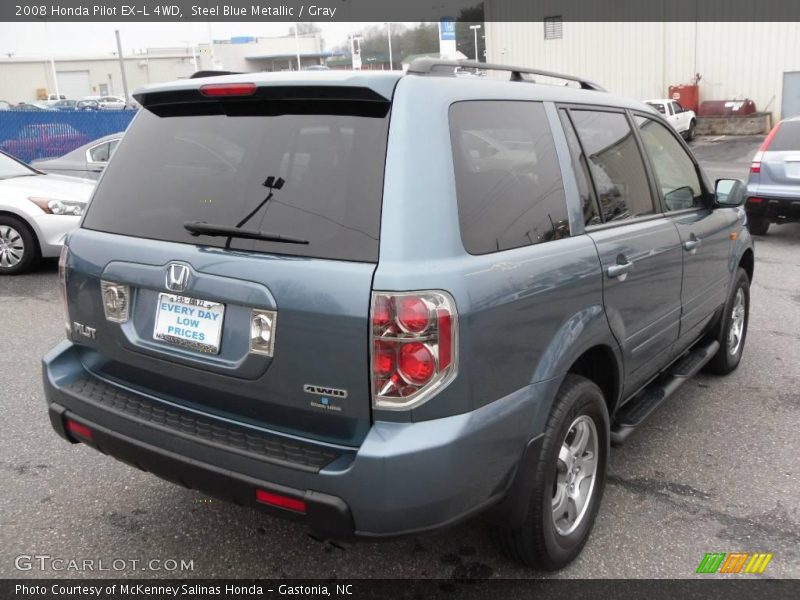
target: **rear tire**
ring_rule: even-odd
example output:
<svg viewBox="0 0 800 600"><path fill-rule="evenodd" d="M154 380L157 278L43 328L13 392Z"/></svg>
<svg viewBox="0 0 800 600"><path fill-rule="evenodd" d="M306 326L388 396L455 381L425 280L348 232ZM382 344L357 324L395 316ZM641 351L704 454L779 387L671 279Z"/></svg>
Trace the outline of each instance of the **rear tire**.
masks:
<svg viewBox="0 0 800 600"><path fill-rule="evenodd" d="M770 220L765 217L755 217L748 215L747 226L751 234L761 236L766 235L770 225Z"/></svg>
<svg viewBox="0 0 800 600"><path fill-rule="evenodd" d="M750 297L749 292L749 279L745 269L739 268L736 273L734 285L724 309L722 320L716 334L716 340L721 344L717 353L705 367L708 372L719 375L725 375L735 370L739 365L745 344L749 317Z"/></svg>
<svg viewBox="0 0 800 600"><path fill-rule="evenodd" d="M0 215L0 275L14 275L23 273L34 267L38 261L39 257L38 243L34 234L25 222L13 216Z"/></svg>
<svg viewBox="0 0 800 600"><path fill-rule="evenodd" d="M602 499L609 449L609 418L603 394L597 385L582 376L567 374L556 396L545 430L540 453L535 465L533 477L533 491L525 518L521 526L515 528L499 527L498 536L505 551L512 559L524 565L544 570L556 570L564 567L577 557L588 539Z"/></svg>

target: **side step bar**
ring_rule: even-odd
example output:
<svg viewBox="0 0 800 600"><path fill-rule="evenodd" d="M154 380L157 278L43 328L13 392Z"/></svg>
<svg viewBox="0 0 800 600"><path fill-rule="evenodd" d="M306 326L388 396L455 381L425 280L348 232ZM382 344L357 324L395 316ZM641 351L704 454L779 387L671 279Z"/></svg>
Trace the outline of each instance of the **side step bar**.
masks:
<svg viewBox="0 0 800 600"><path fill-rule="evenodd" d="M611 440L614 445L622 444L658 407L672 395L688 380L700 371L703 366L710 361L717 352L720 346L719 342L714 340L700 345L696 347L676 362L664 373L656 379L640 393L638 397L626 404L615 418L611 430Z"/></svg>

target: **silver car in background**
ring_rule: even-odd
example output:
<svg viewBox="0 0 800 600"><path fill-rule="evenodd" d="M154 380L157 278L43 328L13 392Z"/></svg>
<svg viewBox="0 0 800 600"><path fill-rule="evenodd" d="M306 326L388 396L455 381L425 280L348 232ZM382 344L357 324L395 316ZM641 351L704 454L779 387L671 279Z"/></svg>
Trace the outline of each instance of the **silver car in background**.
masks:
<svg viewBox="0 0 800 600"><path fill-rule="evenodd" d="M0 151L0 276L18 274L32 269L40 258L55 257L59 255L66 235L77 227L94 188L94 182L76 178L42 173Z"/></svg>
<svg viewBox="0 0 800 600"><path fill-rule="evenodd" d="M780 122L772 129L753 158L747 185L747 198L745 206L748 219L748 227L754 235L765 235L773 222L778 224L800 221L800 117L795 117Z"/></svg>
<svg viewBox="0 0 800 600"><path fill-rule="evenodd" d="M39 159L31 162L31 166L47 173L58 174L97 180L109 161L123 135L122 131L92 141L58 158L51 158Z"/></svg>

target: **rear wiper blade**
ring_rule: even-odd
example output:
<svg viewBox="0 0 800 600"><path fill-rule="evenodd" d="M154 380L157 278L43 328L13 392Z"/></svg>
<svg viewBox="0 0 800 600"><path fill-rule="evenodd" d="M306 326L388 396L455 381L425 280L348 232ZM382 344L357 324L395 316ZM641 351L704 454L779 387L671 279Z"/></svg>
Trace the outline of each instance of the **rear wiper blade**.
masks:
<svg viewBox="0 0 800 600"><path fill-rule="evenodd" d="M237 238L294 244L310 244L308 240L266 232L253 230L245 230L230 226L210 224L205 222L185 222L182 226L194 236L199 236L203 235L207 236L218 237Z"/></svg>

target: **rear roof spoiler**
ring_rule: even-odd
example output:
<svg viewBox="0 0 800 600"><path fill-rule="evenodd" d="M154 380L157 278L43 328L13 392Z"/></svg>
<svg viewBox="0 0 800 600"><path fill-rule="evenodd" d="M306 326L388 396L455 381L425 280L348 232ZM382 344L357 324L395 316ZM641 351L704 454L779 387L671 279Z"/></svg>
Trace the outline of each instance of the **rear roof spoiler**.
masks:
<svg viewBox="0 0 800 600"><path fill-rule="evenodd" d="M201 70L194 73L190 76L190 79L202 78L219 76L228 75L236 75L243 74L240 72L229 71L219 70Z"/></svg>

